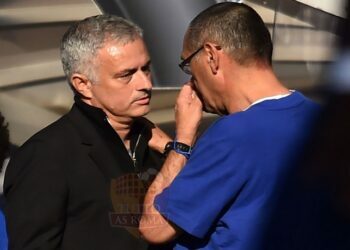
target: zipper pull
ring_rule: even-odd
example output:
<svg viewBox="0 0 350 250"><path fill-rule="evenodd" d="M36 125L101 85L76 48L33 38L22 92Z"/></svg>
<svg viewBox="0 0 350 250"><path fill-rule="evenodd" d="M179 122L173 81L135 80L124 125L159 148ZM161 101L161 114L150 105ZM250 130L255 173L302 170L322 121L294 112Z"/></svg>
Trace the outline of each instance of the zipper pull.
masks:
<svg viewBox="0 0 350 250"><path fill-rule="evenodd" d="M137 166L137 160L134 154L131 158L132 158L133 164L136 169Z"/></svg>

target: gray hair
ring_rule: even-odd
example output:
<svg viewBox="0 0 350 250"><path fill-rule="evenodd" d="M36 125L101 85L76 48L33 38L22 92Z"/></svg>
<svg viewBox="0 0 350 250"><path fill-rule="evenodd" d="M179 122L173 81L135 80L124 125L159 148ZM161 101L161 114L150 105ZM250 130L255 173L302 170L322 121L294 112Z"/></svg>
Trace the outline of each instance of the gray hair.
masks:
<svg viewBox="0 0 350 250"><path fill-rule="evenodd" d="M97 15L85 19L74 24L67 30L62 39L60 49L62 65L69 82L73 73L80 73L86 75L90 81L95 82L97 81L95 71L96 67L94 59L99 49L103 47L106 42L113 41L117 41L120 45L124 45L137 39L142 37L142 29L135 24L121 17L110 15ZM76 90L72 88L74 92Z"/></svg>
<svg viewBox="0 0 350 250"><path fill-rule="evenodd" d="M211 6L203 11L192 20L186 34L186 45L187 49L194 50L198 49L206 42L212 42L216 43L220 46L239 64L244 65L258 61L271 65L272 57L272 43L270 34L262 19L252 8L245 4L229 2L225 2Z"/></svg>

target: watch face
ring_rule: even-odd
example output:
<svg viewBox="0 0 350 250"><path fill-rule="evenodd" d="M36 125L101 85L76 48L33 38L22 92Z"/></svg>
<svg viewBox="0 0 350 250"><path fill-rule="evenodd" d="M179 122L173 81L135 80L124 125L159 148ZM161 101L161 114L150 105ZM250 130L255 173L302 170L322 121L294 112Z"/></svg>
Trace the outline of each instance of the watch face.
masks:
<svg viewBox="0 0 350 250"><path fill-rule="evenodd" d="M164 149L164 155L166 156L169 154L170 150L173 150L180 154L184 155L188 160L189 158L191 153L192 147L183 143L178 142L176 141L172 141L167 143Z"/></svg>
<svg viewBox="0 0 350 250"><path fill-rule="evenodd" d="M177 150L181 150L180 151L189 153L191 149L191 147L185 144L179 142L175 142L175 147Z"/></svg>

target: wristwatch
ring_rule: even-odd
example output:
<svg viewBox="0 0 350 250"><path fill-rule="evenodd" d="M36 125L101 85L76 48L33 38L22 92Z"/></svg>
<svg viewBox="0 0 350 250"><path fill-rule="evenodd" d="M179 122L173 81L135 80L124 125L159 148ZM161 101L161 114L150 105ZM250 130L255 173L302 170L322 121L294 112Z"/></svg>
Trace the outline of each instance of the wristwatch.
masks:
<svg viewBox="0 0 350 250"><path fill-rule="evenodd" d="M167 156L171 150L173 150L178 153L184 155L188 160L191 154L192 148L192 147L186 144L179 142L175 140L176 141L171 141L167 143L164 149L164 155Z"/></svg>

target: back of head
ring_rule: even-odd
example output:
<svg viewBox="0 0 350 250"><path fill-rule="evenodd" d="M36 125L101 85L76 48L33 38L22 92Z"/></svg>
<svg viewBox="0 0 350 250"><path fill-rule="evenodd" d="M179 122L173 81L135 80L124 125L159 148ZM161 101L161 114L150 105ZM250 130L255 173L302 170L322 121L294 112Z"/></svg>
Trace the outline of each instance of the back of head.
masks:
<svg viewBox="0 0 350 250"><path fill-rule="evenodd" d="M226 2L213 5L203 11L193 19L189 26L186 36L186 47L191 50L195 50L202 46L205 42L213 42L220 46L238 63L242 65L250 65L248 64L259 62L270 66L272 59L272 43L270 34L261 17L251 7L240 3Z"/></svg>
<svg viewBox="0 0 350 250"><path fill-rule="evenodd" d="M64 71L69 80L73 73L77 73L84 74L90 80L94 82L98 81L94 73L94 69L99 65L94 60L98 50L102 48L106 42L115 41L122 46L137 39L142 37L142 31L138 26L123 18L111 15L97 15L85 19L74 24L67 30L62 39L60 49L62 62Z"/></svg>

